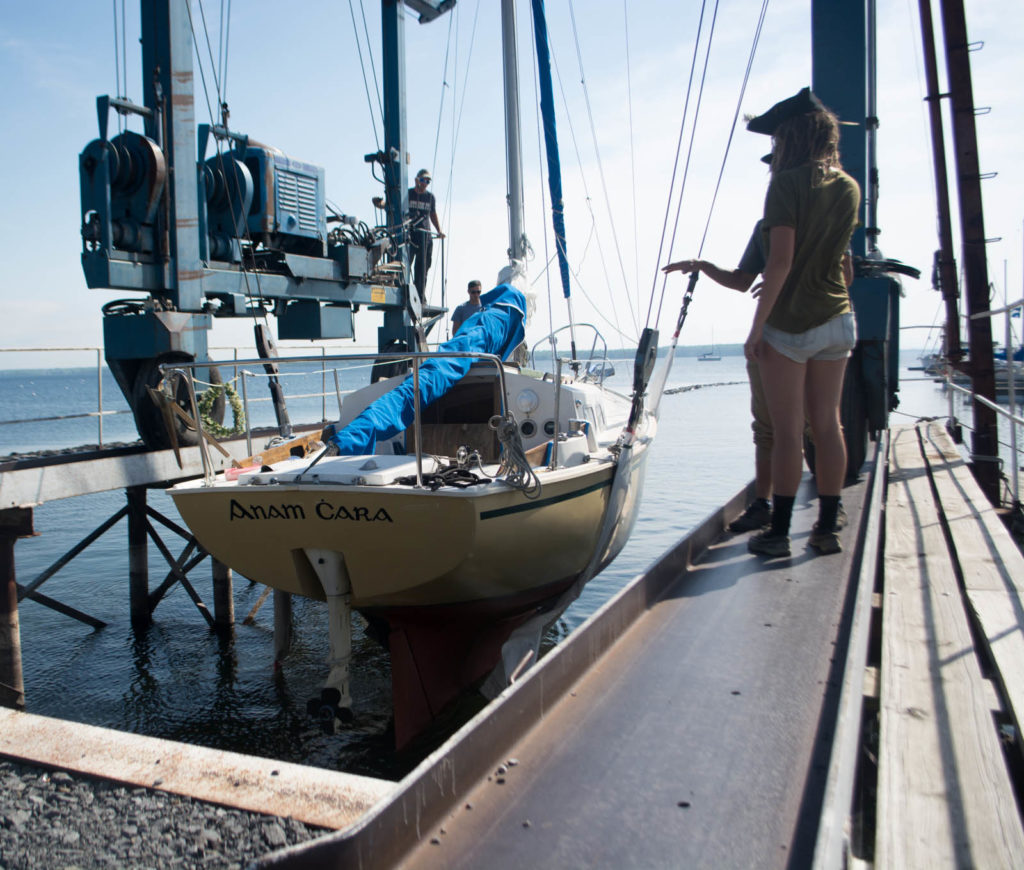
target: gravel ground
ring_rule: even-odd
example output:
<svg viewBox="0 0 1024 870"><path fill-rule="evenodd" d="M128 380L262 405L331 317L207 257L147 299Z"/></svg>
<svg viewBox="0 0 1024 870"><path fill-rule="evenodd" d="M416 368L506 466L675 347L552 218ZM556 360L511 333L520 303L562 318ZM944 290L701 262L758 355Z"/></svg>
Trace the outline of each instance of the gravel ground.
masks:
<svg viewBox="0 0 1024 870"><path fill-rule="evenodd" d="M326 832L291 819L234 810L180 796L17 763L0 759L0 870L118 868L243 868L263 855L286 846L314 839Z"/></svg>

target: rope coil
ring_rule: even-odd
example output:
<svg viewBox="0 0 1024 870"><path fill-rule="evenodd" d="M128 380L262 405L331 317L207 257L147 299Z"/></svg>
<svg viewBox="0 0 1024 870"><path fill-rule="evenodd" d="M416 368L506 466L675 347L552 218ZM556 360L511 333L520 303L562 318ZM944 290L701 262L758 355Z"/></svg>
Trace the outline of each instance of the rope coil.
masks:
<svg viewBox="0 0 1024 870"><path fill-rule="evenodd" d="M527 499L536 499L542 490L540 481L530 464L523 448L516 422L511 416L503 417L495 414L489 421L489 425L497 434L502 450L498 476L502 478L507 485L520 490Z"/></svg>

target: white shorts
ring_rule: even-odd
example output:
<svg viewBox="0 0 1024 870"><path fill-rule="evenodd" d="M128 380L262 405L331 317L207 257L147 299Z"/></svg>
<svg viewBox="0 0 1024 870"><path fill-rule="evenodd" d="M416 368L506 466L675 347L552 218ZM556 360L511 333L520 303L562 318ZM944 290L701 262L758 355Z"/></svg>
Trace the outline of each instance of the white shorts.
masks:
<svg viewBox="0 0 1024 870"><path fill-rule="evenodd" d="M800 333L785 332L766 324L763 330L763 338L773 349L798 363L805 363L811 360L835 360L848 358L857 341L855 317L852 312L836 316L823 324Z"/></svg>

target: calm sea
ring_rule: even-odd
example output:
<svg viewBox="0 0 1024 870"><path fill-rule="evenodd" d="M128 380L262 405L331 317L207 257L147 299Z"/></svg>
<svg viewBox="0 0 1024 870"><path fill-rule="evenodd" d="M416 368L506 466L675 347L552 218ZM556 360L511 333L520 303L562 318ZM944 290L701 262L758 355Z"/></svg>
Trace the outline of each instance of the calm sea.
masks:
<svg viewBox="0 0 1024 870"><path fill-rule="evenodd" d="M20 620L27 709L31 712L214 747L379 776L399 777L444 737L443 728L400 757L391 750L387 731L390 687L387 656L357 629L353 689L357 712L354 724L341 734L324 735L306 714L306 701L319 694L327 653L325 606L299 598L294 601L294 648L280 670L273 669L273 611L269 599L250 626L241 624L264 589L236 575L234 585L236 624L232 638L212 633L182 588L176 584L157 608L152 627L136 633L129 622L126 530L123 520L45 583L41 591L108 623L98 631L27 600L20 605ZM700 386L663 398L659 435L650 457L640 515L631 540L614 564L591 582L550 633L553 644L569 633L614 593L750 480L753 460L745 368L741 356L727 356L717 363L677 358L668 387ZM35 509L36 537L16 543L16 569L20 583L28 583L124 504L124 492L112 492L48 503ZM0 421L84 413L96 409L96 370L0 371ZM0 455L98 442L94 418L0 425ZM947 414L943 388L906 368L917 363L917 352L906 352L900 404L893 423ZM103 443L135 440L134 424L119 391L108 373L103 384L104 408L122 413L104 417ZM321 399L291 406L293 421L321 419ZM162 555L150 546L150 586L155 588L167 574ZM149 505L177 521L172 501L161 491L151 490ZM213 598L205 562L190 575L201 596ZM618 370L609 383L628 393L632 363L616 361ZM469 701L446 725L450 730L474 710ZM266 405L255 415L269 422L272 413ZM310 375L311 386L319 387L319 375Z"/></svg>

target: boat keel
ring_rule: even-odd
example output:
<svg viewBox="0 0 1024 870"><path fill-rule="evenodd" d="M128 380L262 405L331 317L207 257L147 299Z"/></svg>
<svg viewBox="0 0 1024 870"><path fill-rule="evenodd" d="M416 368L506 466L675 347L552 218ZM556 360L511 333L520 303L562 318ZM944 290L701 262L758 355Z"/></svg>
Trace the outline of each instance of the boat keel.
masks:
<svg viewBox="0 0 1024 870"><path fill-rule="evenodd" d="M347 723L352 721L352 700L350 688L350 665L352 654L351 584L342 554L333 550L305 547L304 551L324 590L328 607L329 653L327 660L330 670L320 697L309 702L308 709L311 715L316 715L325 731L333 733L337 721Z"/></svg>

